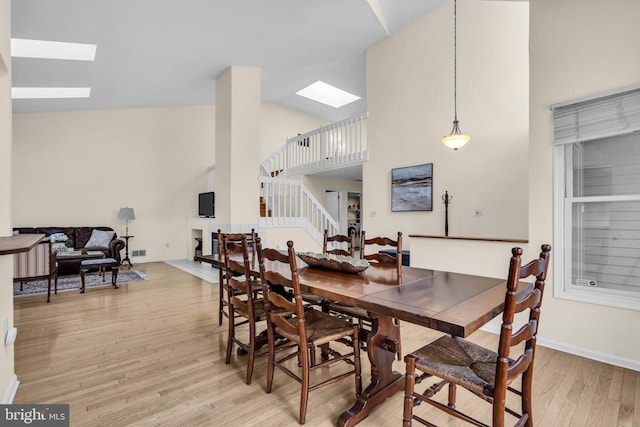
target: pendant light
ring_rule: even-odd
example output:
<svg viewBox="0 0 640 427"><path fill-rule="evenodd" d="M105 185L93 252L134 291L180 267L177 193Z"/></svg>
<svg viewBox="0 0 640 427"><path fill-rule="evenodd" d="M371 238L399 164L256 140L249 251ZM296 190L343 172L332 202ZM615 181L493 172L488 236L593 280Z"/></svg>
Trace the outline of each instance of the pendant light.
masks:
<svg viewBox="0 0 640 427"><path fill-rule="evenodd" d="M460 130L459 123L457 116L457 6L456 4L457 0L454 0L454 117L453 126L450 135L441 137L441 142L453 150L457 150L466 144L471 139L471 135L465 134Z"/></svg>

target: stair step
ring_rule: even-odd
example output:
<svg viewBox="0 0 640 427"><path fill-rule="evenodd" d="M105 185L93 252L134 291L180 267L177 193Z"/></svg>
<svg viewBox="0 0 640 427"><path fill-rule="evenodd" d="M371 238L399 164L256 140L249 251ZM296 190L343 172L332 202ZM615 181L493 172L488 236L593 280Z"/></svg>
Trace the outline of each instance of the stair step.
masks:
<svg viewBox="0 0 640 427"><path fill-rule="evenodd" d="M272 211L270 210L267 211L266 206L266 202L265 202L263 197L261 195L260 197L260 217L271 217L272 215Z"/></svg>

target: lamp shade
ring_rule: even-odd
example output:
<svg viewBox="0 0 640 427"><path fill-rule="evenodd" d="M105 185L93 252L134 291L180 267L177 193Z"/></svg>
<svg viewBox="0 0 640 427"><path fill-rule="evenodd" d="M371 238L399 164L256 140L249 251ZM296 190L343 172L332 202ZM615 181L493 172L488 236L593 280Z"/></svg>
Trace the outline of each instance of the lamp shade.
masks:
<svg viewBox="0 0 640 427"><path fill-rule="evenodd" d="M134 208L125 207L120 209L118 217L121 220L134 220L135 218Z"/></svg>

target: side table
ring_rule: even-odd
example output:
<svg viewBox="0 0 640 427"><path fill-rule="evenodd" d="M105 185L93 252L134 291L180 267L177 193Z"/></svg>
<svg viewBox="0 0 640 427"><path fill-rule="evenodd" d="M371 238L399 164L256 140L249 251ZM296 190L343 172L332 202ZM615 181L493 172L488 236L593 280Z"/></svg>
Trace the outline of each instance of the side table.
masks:
<svg viewBox="0 0 640 427"><path fill-rule="evenodd" d="M123 265L128 262L129 266L132 266L132 263L129 257L128 244L129 239L134 237L136 236L132 236L126 235L125 236L121 236L124 240L125 238L125 258L122 260L121 265Z"/></svg>

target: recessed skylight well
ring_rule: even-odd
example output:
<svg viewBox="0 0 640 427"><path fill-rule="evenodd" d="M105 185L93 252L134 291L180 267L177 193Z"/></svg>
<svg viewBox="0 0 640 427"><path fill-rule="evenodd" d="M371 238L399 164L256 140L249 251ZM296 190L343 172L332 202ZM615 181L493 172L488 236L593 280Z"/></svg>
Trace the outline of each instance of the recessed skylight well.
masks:
<svg viewBox="0 0 640 427"><path fill-rule="evenodd" d="M318 81L295 93L296 94L333 107L338 108L357 100L361 98L360 97L333 86L321 81Z"/></svg>
<svg viewBox="0 0 640 427"><path fill-rule="evenodd" d="M60 87L12 87L12 99L37 99L60 98L88 98L90 95L91 88L87 87L66 87L68 88Z"/></svg>
<svg viewBox="0 0 640 427"><path fill-rule="evenodd" d="M49 59L75 60L88 61L94 61L97 47L95 44L85 44L25 39L11 38L11 55L15 57Z"/></svg>

